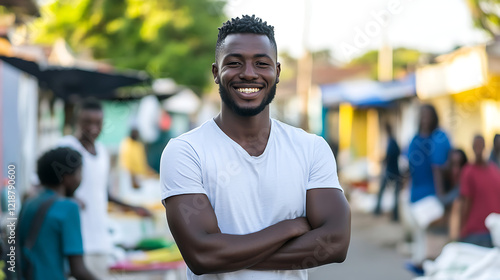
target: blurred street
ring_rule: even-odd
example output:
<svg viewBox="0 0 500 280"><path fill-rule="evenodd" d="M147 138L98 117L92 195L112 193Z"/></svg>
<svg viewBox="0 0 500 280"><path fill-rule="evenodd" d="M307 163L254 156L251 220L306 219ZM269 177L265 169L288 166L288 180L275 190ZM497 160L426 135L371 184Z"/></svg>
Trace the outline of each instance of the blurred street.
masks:
<svg viewBox="0 0 500 280"><path fill-rule="evenodd" d="M389 218L384 216L375 218L370 214L353 210L352 216L351 241L347 259L343 264L332 264L310 270L309 277L310 280L325 280L329 279L348 280L352 279L361 280L407 280L412 279L412 274L405 270L404 264L407 257L400 254L397 249L399 241L402 239L403 231L401 224L391 223Z"/></svg>
<svg viewBox="0 0 500 280"><path fill-rule="evenodd" d="M415 280L414 272L426 275L418 280L500 280L500 73L500 1L488 0L401 1L383 0L335 1L319 0L267 1L215 0L166 1L0 0L0 278L111 280L259 279L300 278L308 273L310 280ZM277 271L311 266L309 271ZM344 263L315 266L345 258ZM351 213L351 237L349 246L349 209Z"/></svg>

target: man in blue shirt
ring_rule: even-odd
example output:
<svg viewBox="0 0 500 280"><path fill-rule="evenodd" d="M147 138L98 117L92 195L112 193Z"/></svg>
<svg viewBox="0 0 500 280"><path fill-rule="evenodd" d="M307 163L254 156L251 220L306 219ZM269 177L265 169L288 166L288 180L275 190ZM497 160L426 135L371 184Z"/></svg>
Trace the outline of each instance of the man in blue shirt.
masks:
<svg viewBox="0 0 500 280"><path fill-rule="evenodd" d="M438 126L438 117L434 107L426 104L421 107L419 128L418 132L413 139L409 147L408 155L412 182L410 190L410 199L412 203L430 195L434 195L441 196L443 192L443 181L440 168L447 160L449 151L451 150L451 145L447 136Z"/></svg>
<svg viewBox="0 0 500 280"><path fill-rule="evenodd" d="M37 162L37 172L44 189L39 195L28 201L24 205L19 218L19 224L18 239L22 257L22 270L24 279L31 280L45 279L58 280L67 278L65 272L66 260L69 264L70 274L78 280L96 279L85 267L82 256L83 250L78 205L70 198L81 183L81 175L82 157L78 152L69 148L57 148L44 154ZM51 199L55 199L52 205L48 208L33 245L28 247L27 240L29 235L37 231L33 228L36 223L37 215L41 210L41 205Z"/></svg>
<svg viewBox="0 0 500 280"><path fill-rule="evenodd" d="M437 113L434 107L429 104L421 105L418 133L414 137L409 146L408 155L411 177L410 198L410 202L414 203L426 197L431 196L441 197L443 194L443 178L441 172L441 167L446 162L451 145L446 133L439 128L439 121ZM412 261L406 265L411 270L419 275L423 274L422 265L427 253L426 229L415 224L413 230L413 246Z"/></svg>

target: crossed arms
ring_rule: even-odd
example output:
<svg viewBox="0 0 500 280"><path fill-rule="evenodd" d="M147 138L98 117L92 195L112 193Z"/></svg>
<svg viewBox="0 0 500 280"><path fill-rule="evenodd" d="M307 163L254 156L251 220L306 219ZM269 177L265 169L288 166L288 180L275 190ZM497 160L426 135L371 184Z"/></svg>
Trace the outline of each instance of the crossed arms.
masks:
<svg viewBox="0 0 500 280"><path fill-rule="evenodd" d="M215 213L206 195L202 194L188 194L169 197L163 201L165 206L169 226L187 265L197 275L212 273L219 273L235 271L243 269L266 270L281 270L304 269L334 262L343 262L346 257L350 239L350 210L346 199L341 190L325 188L307 190L306 209L307 217L281 221L260 231L244 235L234 235L221 233ZM198 209L186 216L186 209Z"/></svg>

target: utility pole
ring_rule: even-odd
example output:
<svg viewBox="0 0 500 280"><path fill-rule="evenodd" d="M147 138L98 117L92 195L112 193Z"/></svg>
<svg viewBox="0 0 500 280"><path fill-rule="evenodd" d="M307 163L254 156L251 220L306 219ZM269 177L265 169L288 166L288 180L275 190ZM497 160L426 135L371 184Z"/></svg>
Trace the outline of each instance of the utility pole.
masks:
<svg viewBox="0 0 500 280"><path fill-rule="evenodd" d="M382 168L379 164L384 155L385 151L382 149L381 140L381 132L383 129L380 125L380 111L374 108L372 108L367 111L367 135L370 135L371 141L367 141L367 156L371 162ZM378 68L378 82L385 82L392 81L393 77L393 50L391 45L388 41L385 28L384 31L382 43L379 49L377 66Z"/></svg>
<svg viewBox="0 0 500 280"><path fill-rule="evenodd" d="M302 42L304 50L302 57L298 60L297 75L297 88L298 94L301 102L300 119L300 127L306 131L310 130L309 129L309 119L308 115L309 97L311 88L312 70L312 56L308 49L307 40L308 35L309 31L310 17L310 0L305 0L304 19L304 27L303 31Z"/></svg>
<svg viewBox="0 0 500 280"><path fill-rule="evenodd" d="M382 45L379 50L378 57L378 80L381 81L391 81L393 78L393 50L390 44L390 42L389 44L385 38L384 39Z"/></svg>

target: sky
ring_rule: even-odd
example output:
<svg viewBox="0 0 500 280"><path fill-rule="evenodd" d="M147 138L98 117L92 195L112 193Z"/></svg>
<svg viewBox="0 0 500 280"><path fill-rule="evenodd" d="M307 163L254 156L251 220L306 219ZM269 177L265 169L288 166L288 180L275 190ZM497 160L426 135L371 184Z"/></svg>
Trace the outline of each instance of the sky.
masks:
<svg viewBox="0 0 500 280"><path fill-rule="evenodd" d="M279 50L284 50L297 57L302 54L305 46L312 51L324 49L330 49L335 59L339 62L345 62L370 50L379 48L385 42L393 46L417 49L424 52L445 53L453 49L457 46L478 44L486 42L488 38L485 33L474 28L465 0L353 0L349 1L341 0L255 0L250 1L242 0L228 0L225 12L230 17L235 17L244 14L254 14L275 27L275 35ZM306 13L310 20L306 23Z"/></svg>

